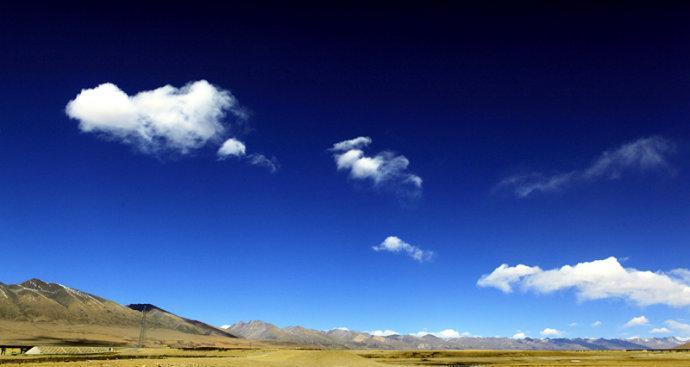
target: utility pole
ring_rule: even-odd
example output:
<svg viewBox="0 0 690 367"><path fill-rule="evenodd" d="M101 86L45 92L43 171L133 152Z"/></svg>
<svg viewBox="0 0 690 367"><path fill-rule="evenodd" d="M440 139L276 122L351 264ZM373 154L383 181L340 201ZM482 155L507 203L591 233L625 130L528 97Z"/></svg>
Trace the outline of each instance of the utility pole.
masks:
<svg viewBox="0 0 690 367"><path fill-rule="evenodd" d="M146 317L147 309L145 306L142 310L142 315L140 329L139 339L138 344L138 348L142 348L144 347L144 343L146 336Z"/></svg>

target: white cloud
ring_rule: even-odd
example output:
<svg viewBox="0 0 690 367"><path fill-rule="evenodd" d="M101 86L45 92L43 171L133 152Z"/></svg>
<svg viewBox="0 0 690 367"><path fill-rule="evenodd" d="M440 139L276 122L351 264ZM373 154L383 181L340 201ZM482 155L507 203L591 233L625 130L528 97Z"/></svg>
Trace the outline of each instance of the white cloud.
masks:
<svg viewBox="0 0 690 367"><path fill-rule="evenodd" d="M369 331L368 334L375 336L382 336L382 337L394 335L399 335L399 333L395 331L386 329L388 330L377 330Z"/></svg>
<svg viewBox="0 0 690 367"><path fill-rule="evenodd" d="M598 327L602 325L603 323L601 321L597 320L595 321L591 324L591 327Z"/></svg>
<svg viewBox="0 0 690 367"><path fill-rule="evenodd" d="M497 288L505 293L509 293L512 292L511 284L522 278L542 271L539 267L531 267L521 264L511 267L506 264L502 264L490 274L482 276L477 283L479 287L493 287Z"/></svg>
<svg viewBox="0 0 690 367"><path fill-rule="evenodd" d="M572 322L567 326L572 327L577 327L578 325L578 323L576 322Z"/></svg>
<svg viewBox="0 0 690 367"><path fill-rule="evenodd" d="M541 335L546 337L561 336L563 333L560 331L556 329L550 328L546 328L540 332Z"/></svg>
<svg viewBox="0 0 690 367"><path fill-rule="evenodd" d="M334 144L331 150L340 152L347 151L354 149L358 149L367 146L372 143L372 139L369 137L365 137L361 136L356 138L344 141Z"/></svg>
<svg viewBox="0 0 690 367"><path fill-rule="evenodd" d="M217 153L220 158L224 158L230 156L244 156L246 153L246 148L245 144L238 140L233 138L229 138L231 139L227 139L219 149Z"/></svg>
<svg viewBox="0 0 690 367"><path fill-rule="evenodd" d="M439 338L446 339L460 338L462 336L470 336L470 333L466 332L461 333L453 329L446 329L436 332L420 331L420 332L409 334L417 337L422 337L427 335L431 335Z"/></svg>
<svg viewBox="0 0 690 367"><path fill-rule="evenodd" d="M331 149L338 170L348 170L352 179L371 181L375 187L388 187L393 189L397 192L413 196L420 195L423 181L421 177L408 172L409 161L405 156L386 151L381 152L373 156L367 156L362 149L371 144L372 140L368 137L358 137L353 139L340 142L333 145Z"/></svg>
<svg viewBox="0 0 690 367"><path fill-rule="evenodd" d="M634 141L623 145L617 149L605 151L589 166L584 169L550 175L544 175L539 173L533 174L511 176L501 181L497 187L511 187L516 195L523 198L537 192L547 193L561 190L572 184L592 182L600 180L613 180L621 178L624 174L632 172L642 172L654 170L670 170L670 166L667 161L668 156L675 151L674 145L666 139L656 136L652 136Z"/></svg>
<svg viewBox="0 0 690 367"><path fill-rule="evenodd" d="M146 153L153 153L163 150L171 150L184 154L201 147L210 142L218 142L227 131L225 120L228 111L235 119L245 119L246 115L230 92L216 87L203 79L178 88L168 85L152 90L140 92L130 97L113 83L105 83L90 89L84 89L66 105L66 112L69 117L79 121L79 127L83 132L96 133L107 138L129 144Z"/></svg>
<svg viewBox="0 0 690 367"><path fill-rule="evenodd" d="M520 331L517 331L512 337L512 339L525 339L527 337L525 333Z"/></svg>
<svg viewBox="0 0 690 367"><path fill-rule="evenodd" d="M278 170L280 166L277 159L274 157L268 158L262 154L254 153L256 154L251 154L247 156L247 161L252 165L263 167L267 169L272 173L274 173Z"/></svg>
<svg viewBox="0 0 690 367"><path fill-rule="evenodd" d="M566 265L557 269L543 270L538 267L531 267L524 265L519 265L512 267L504 264L495 269L492 273L482 276L477 283L479 287L494 287L506 293L510 293L515 285L525 291L531 291L539 293L550 293L561 290L574 289L580 301L613 298L619 298L631 301L642 306L657 304L662 304L675 307L683 307L690 306L690 286L681 279L662 272L643 271L632 268L624 268L614 256L606 259L579 263L574 266Z"/></svg>
<svg viewBox="0 0 690 367"><path fill-rule="evenodd" d="M640 315L642 316L634 317L626 323L624 325L625 328L640 326L646 325L650 322L649 321L644 315Z"/></svg>
<svg viewBox="0 0 690 367"><path fill-rule="evenodd" d="M675 331L683 333L685 335L690 335L690 324L683 323L675 320L668 320L664 323L668 326L667 327Z"/></svg>
<svg viewBox="0 0 690 367"><path fill-rule="evenodd" d="M650 330L650 333L655 334L667 334L671 332L672 331L665 327L660 327L662 328L654 328Z"/></svg>
<svg viewBox="0 0 690 367"><path fill-rule="evenodd" d="M226 324L219 327L222 329L228 329L233 325Z"/></svg>
<svg viewBox="0 0 690 367"><path fill-rule="evenodd" d="M433 251L424 250L408 243L395 236L388 236L381 244L371 247L376 251L386 251L395 253L402 252L407 253L410 257L419 262L427 261L432 259L434 255Z"/></svg>

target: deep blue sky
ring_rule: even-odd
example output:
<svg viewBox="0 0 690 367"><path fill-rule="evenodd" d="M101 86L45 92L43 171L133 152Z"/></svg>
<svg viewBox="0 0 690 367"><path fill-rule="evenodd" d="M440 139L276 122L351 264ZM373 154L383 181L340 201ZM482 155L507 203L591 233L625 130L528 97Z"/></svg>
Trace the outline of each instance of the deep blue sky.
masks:
<svg viewBox="0 0 690 367"><path fill-rule="evenodd" d="M298 324L321 329L343 326L358 330L393 329L402 333L450 328L478 335L511 335L520 329L533 337L546 327L563 330L566 336L640 336L669 319L690 322L688 307L640 306L624 299L578 301L572 289L543 295L517 291L511 294L476 286L477 279L502 264L525 264L548 269L615 256L627 267L655 271L690 267L690 197L688 151L690 144L690 6L679 4L526 3L521 6L496 3L482 7L456 7L440 2L426 5L370 6L210 6L194 3L181 7L114 4L106 9L91 5L0 9L0 245L6 256L0 267L0 282L13 283L35 277L58 282L124 303L150 302L182 315L220 325L246 319L262 319L283 326ZM275 173L234 160L216 161L212 145L182 156L151 157L123 144L83 132L65 113L65 105L81 91L109 81L131 95L168 84L178 87L201 78L230 91L251 114L243 139L250 149L278 158L281 168ZM619 179L576 182L560 190L520 198L495 186L511 175L534 172L548 175L586 168L605 151L650 136L661 136L677 148L667 157L670 170L626 173ZM372 137L371 153L390 149L410 159L409 170L425 179L421 196L413 200L358 182L335 168L329 146L359 136ZM437 255L423 264L401 254L372 251L372 247L393 235ZM626 320L646 314L650 327L622 328ZM588 325L597 319L604 324L595 330Z"/></svg>

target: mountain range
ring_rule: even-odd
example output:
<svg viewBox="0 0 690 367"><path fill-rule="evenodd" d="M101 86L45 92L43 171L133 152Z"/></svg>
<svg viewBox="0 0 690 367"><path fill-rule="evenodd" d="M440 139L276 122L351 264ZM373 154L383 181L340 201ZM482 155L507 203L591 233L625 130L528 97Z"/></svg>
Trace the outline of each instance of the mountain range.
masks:
<svg viewBox="0 0 690 367"><path fill-rule="evenodd" d="M27 344L134 345L138 344L143 316L146 327L145 346L196 347L201 346L230 347L234 348L288 345L302 347L364 349L497 349L530 350L597 350L620 349L663 349L679 347L685 342L677 338L594 339L574 338L535 339L531 338L518 339L495 337L474 337L442 338L429 334L421 336L407 335L392 335L382 336L344 329L322 331L296 326L281 328L263 321L239 322L227 327L219 328L200 321L188 319L148 303L125 305L60 284L45 282L39 279L32 279L19 284L7 285L0 282L0 344Z"/></svg>
<svg viewBox="0 0 690 367"><path fill-rule="evenodd" d="M142 319L142 311L146 309L146 343L152 345L207 345L228 344L235 345L242 342L229 332L201 322L181 317L152 305L140 304L125 306L103 298L59 284L45 282L39 279L31 279L20 284L8 285L0 283L0 343L6 344L29 343L121 344L130 345L138 343Z"/></svg>
<svg viewBox="0 0 690 367"><path fill-rule="evenodd" d="M225 327L228 332L239 337L254 340L266 340L328 348L375 349L497 349L524 350L607 350L630 349L668 349L680 346L684 341L675 337L657 338L609 339L565 338L548 338L544 339L530 338L519 339L502 337L472 337L442 338L429 334L423 336L405 335L396 335L380 336L367 333L342 329L334 329L326 331L321 331L295 326L281 328L266 322L256 320L247 322L241 322Z"/></svg>

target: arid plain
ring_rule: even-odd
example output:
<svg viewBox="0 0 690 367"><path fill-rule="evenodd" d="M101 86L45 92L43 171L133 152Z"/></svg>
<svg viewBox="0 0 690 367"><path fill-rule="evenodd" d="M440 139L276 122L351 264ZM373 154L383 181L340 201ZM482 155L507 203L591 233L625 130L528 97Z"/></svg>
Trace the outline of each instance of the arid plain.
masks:
<svg viewBox="0 0 690 367"><path fill-rule="evenodd" d="M683 351L661 352L627 351L585 351L577 352L555 351L371 351L276 349L243 349L220 351L193 351L174 349L120 349L110 355L90 356L0 356L0 364L9 367L40 367L57 365L65 367L211 367L352 367L417 366L522 366L526 367L569 366L578 366L667 367L690 366L690 352Z"/></svg>

